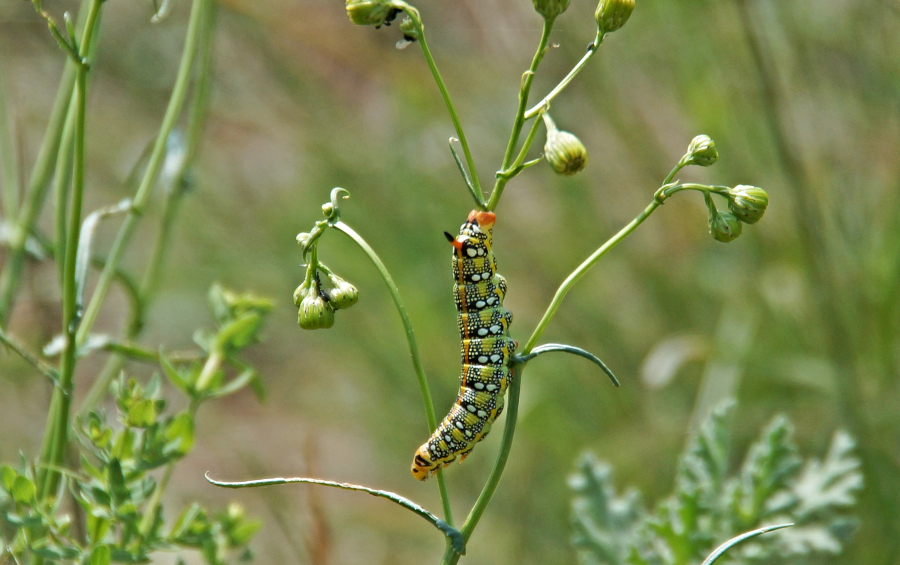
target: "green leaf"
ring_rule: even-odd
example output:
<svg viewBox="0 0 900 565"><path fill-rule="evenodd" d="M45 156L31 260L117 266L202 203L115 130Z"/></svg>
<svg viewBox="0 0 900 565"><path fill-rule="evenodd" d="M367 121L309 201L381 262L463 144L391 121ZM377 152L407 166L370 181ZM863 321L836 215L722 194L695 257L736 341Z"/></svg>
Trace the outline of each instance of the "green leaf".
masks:
<svg viewBox="0 0 900 565"><path fill-rule="evenodd" d="M33 502L36 492L36 488L33 482L26 477L19 474L14 480L9 492L16 503L29 504Z"/></svg>
<svg viewBox="0 0 900 565"><path fill-rule="evenodd" d="M17 471L11 467L7 466L0 466L0 481L7 492L11 492L15 480L18 475Z"/></svg>
<svg viewBox="0 0 900 565"><path fill-rule="evenodd" d="M185 455L191 450L194 441L193 428L193 418L189 413L184 412L172 419L165 428L164 436L167 441L163 451L167 454L175 453L181 456Z"/></svg>
<svg viewBox="0 0 900 565"><path fill-rule="evenodd" d="M110 565L111 561L111 555L110 548L106 545L98 545L93 550L88 561L88 565Z"/></svg>
<svg viewBox="0 0 900 565"><path fill-rule="evenodd" d="M151 425L155 422L157 415L155 402L151 399L143 399L129 408L127 416L127 425L137 428L145 428Z"/></svg>
<svg viewBox="0 0 900 565"><path fill-rule="evenodd" d="M258 378L255 370L251 368L247 368L237 377L220 387L216 388L210 396L216 398L223 397L238 391Z"/></svg>
<svg viewBox="0 0 900 565"><path fill-rule="evenodd" d="M256 335L260 328L262 323L262 319L258 314L250 313L242 316L228 323L221 328L217 334L215 339L215 347L226 351L242 349L256 340Z"/></svg>
<svg viewBox="0 0 900 565"><path fill-rule="evenodd" d="M121 465L119 459L112 459L107 467L107 478L109 486L109 491L113 504L118 505L130 500L130 493L127 487Z"/></svg>

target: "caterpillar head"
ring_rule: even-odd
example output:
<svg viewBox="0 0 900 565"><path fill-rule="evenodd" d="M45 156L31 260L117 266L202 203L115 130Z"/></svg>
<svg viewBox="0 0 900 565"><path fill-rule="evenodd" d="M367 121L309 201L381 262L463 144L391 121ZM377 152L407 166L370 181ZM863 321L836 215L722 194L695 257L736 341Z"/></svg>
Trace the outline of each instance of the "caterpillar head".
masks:
<svg viewBox="0 0 900 565"><path fill-rule="evenodd" d="M439 462L432 461L427 448L428 442L418 449L415 455L411 470L412 475L418 480L423 481L433 475L437 470L441 466Z"/></svg>

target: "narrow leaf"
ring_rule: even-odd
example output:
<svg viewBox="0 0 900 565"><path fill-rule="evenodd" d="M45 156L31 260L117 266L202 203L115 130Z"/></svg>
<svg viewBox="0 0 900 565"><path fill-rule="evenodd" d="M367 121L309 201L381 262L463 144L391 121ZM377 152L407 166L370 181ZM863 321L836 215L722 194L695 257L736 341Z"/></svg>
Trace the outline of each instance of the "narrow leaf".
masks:
<svg viewBox="0 0 900 565"><path fill-rule="evenodd" d="M466 540L460 532L419 505L404 497L392 492L373 489L363 486L309 478L274 478L251 481L235 482L217 481L211 478L208 472L204 476L211 484L226 488L242 488L297 483L314 484L348 490L364 492L374 496L387 499L415 513L428 521L448 537L454 550L461 555L465 555Z"/></svg>
<svg viewBox="0 0 900 565"><path fill-rule="evenodd" d="M715 550L703 561L701 565L711 565L722 555L729 549L739 543L745 540L765 533L792 526L792 523L764 527L742 534L731 539L722 544Z"/></svg>

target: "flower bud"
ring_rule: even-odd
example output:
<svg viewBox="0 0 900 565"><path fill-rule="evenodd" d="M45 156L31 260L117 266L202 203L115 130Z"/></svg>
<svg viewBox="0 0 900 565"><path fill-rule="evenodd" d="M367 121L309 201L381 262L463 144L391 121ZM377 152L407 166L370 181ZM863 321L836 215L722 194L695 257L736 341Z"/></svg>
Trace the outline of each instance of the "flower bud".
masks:
<svg viewBox="0 0 900 565"><path fill-rule="evenodd" d="M567 175L573 175L585 168L587 160L587 151L581 141L573 134L558 129L547 113L543 116L547 129L547 138L544 148L544 153L548 162L558 174Z"/></svg>
<svg viewBox="0 0 900 565"><path fill-rule="evenodd" d="M570 0L532 0L535 9L544 19L548 20L553 19L562 14L569 7Z"/></svg>
<svg viewBox="0 0 900 565"><path fill-rule="evenodd" d="M359 296L358 290L351 284L342 278L332 274L328 274L330 281L333 286L327 293L330 303L335 310L348 308L355 304L358 300Z"/></svg>
<svg viewBox="0 0 900 565"><path fill-rule="evenodd" d="M697 135L692 141L689 146L688 151L683 160L683 165L697 165L706 167L710 166L716 162L718 155L714 141L708 135Z"/></svg>
<svg viewBox="0 0 900 565"><path fill-rule="evenodd" d="M306 288L306 292L302 296L299 306L298 324L301 328L310 330L319 329L326 329L332 327L334 323L334 311L331 305L326 299L322 297L319 291L318 281L314 281ZM295 292L295 301L298 294Z"/></svg>
<svg viewBox="0 0 900 565"><path fill-rule="evenodd" d="M334 206L332 203L328 202L328 203L323 204L321 208L324 216L327 218L330 218L334 212Z"/></svg>
<svg viewBox="0 0 900 565"><path fill-rule="evenodd" d="M717 240L721 242L727 243L735 239L740 236L742 229L742 223L735 215L729 212L719 212L709 217L709 224L710 234Z"/></svg>
<svg viewBox="0 0 900 565"><path fill-rule="evenodd" d="M635 5L635 0L600 0L595 13L595 17L601 34L611 33L622 27L630 17Z"/></svg>
<svg viewBox="0 0 900 565"><path fill-rule="evenodd" d="M736 217L745 223L751 224L755 223L761 219L767 207L768 201L768 196L765 190L757 187L746 185L738 185L729 191L729 207Z"/></svg>
<svg viewBox="0 0 900 565"><path fill-rule="evenodd" d="M399 26L399 28L403 35L403 40L407 42L414 42L418 40L419 36L419 32L415 26L413 20L406 16Z"/></svg>
<svg viewBox="0 0 900 565"><path fill-rule="evenodd" d="M400 10L392 6L389 0L347 0L346 5L346 9L351 22L357 25L372 25L378 28L382 25L389 25L396 17Z"/></svg>

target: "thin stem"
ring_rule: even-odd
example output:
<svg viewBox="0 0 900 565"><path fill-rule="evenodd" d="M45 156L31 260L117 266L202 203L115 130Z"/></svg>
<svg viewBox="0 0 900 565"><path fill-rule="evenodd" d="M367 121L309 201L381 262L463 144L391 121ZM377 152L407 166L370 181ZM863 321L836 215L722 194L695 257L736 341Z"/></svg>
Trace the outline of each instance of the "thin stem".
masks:
<svg viewBox="0 0 900 565"><path fill-rule="evenodd" d="M59 385L59 375L57 371L32 353L12 335L6 334L0 327L0 343L11 349L18 354L29 363L43 375L56 385Z"/></svg>
<svg viewBox="0 0 900 565"><path fill-rule="evenodd" d="M386 267L377 254L359 234L342 221L334 222L333 227L344 233L356 242L369 257L381 275L387 286L401 319L406 336L414 369L416 374L426 413L426 417L430 434L436 429L437 423L435 411L426 376L423 368L413 327L407 311L400 296L398 288ZM453 527L452 513L448 493L442 472L438 471L437 478L446 522Z"/></svg>
<svg viewBox="0 0 900 565"><path fill-rule="evenodd" d="M75 117L72 197L69 222L69 230L65 252L65 276L63 280L63 332L65 336L65 347L60 363L58 387L54 389L41 454L41 469L38 476L38 499L43 500L55 493L68 439L69 415L77 345L76 332L78 322L76 262L79 241L84 185L84 176L86 93L86 82L89 68L85 62L76 68L75 92L76 108ZM89 52L95 23L99 16L103 0L93 0L85 25L82 41L83 57Z"/></svg>
<svg viewBox="0 0 900 565"><path fill-rule="evenodd" d="M513 367L511 373L512 381L509 387L506 414L506 419L500 449L488 479L460 531L467 543L490 502L496 490L501 478L511 450L516 426L521 386L522 366ZM454 565L459 561L460 555L453 548L448 546L443 557L442 565Z"/></svg>
<svg viewBox="0 0 900 565"><path fill-rule="evenodd" d="M503 160L502 169L507 169L513 157L523 125L526 119L525 114L531 86L538 67L547 51L551 31L556 18L544 19L540 42L528 71L523 76L519 94L519 103L516 114L513 127Z"/></svg>
<svg viewBox="0 0 900 565"><path fill-rule="evenodd" d="M165 204L154 250L138 292L139 302L135 304L125 335L128 342L134 339L141 333L144 322L144 314L155 295L159 284L175 220L185 193L185 175L192 165L198 151L210 97L213 62L213 49L216 12L216 5L213 1L206 16L199 41L201 48L200 58L197 65L196 83L191 101L187 129L186 152L178 171L172 176L172 183ZM109 358L100 374L91 386L79 410L80 414L85 415L96 406L106 393L110 383L125 365L126 356L117 353Z"/></svg>
<svg viewBox="0 0 900 565"><path fill-rule="evenodd" d="M74 88L75 76L75 63L67 56L65 65L50 118L34 165L30 177L22 208L17 216L18 221L11 225L10 250L0 276L0 326L5 326L11 312L26 253L25 248L29 233L33 228L44 202L47 188L52 174ZM82 2L77 21L84 21L89 10L90 2ZM88 55L89 62L96 49L92 48Z"/></svg>
<svg viewBox="0 0 900 565"><path fill-rule="evenodd" d="M396 2L397 7L405 12L410 18L418 34L418 42L447 108L454 126L457 137L463 150L475 190L476 204L479 208L483 208L484 196L471 152L464 132L456 111L449 94L428 47L421 17L418 11L404 2Z"/></svg>
<svg viewBox="0 0 900 565"><path fill-rule="evenodd" d="M656 199L631 222L601 246L567 277L558 289L545 313L525 345L521 355L526 355L532 350L562 302L565 296L582 276L602 257L632 232L663 203L660 199Z"/></svg>
<svg viewBox="0 0 900 565"><path fill-rule="evenodd" d="M546 108L549 104L578 74L598 49L603 39L603 35L598 31L595 40L590 44L586 53L582 58L575 66L554 89L539 102L525 113L525 118L528 119L537 115L542 109Z"/></svg>
<svg viewBox="0 0 900 565"><path fill-rule="evenodd" d="M500 171L506 171L510 169L510 165L526 118L525 113L531 86L537 69L548 49L549 37L556 18L544 19L541 39L528 71L523 74L519 95L519 102L513 126ZM496 209L504 187L511 177L507 178L498 175L487 206L487 210L492 211ZM531 134L524 143L518 160L520 163L534 138ZM536 129L532 127L532 133Z"/></svg>
<svg viewBox="0 0 900 565"><path fill-rule="evenodd" d="M507 183L526 167L539 161L539 159L524 165L523 162L540 126L540 121L535 119L516 159L508 169L498 172L497 176L497 180L489 202L486 208L490 211L495 210L500 198Z"/></svg>
<svg viewBox="0 0 900 565"><path fill-rule="evenodd" d="M134 197L132 209L126 217L113 244L106 267L100 276L94 293L87 308L77 335L77 342L82 344L91 330L111 285L115 272L128 244L160 171L165 153L166 142L175 124L186 96L191 72L197 53L198 40L203 27L202 23L212 4L212 0L193 0L186 38L178 73L171 97L145 173Z"/></svg>

